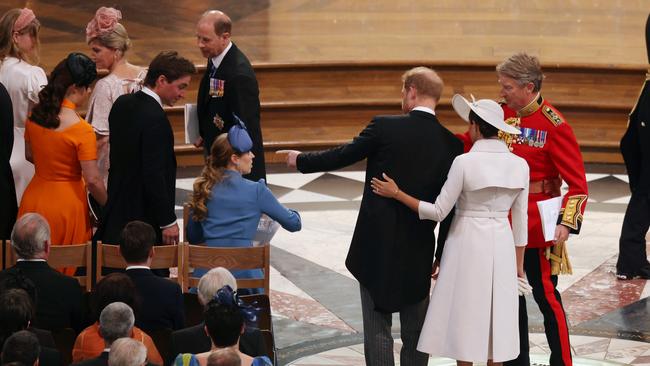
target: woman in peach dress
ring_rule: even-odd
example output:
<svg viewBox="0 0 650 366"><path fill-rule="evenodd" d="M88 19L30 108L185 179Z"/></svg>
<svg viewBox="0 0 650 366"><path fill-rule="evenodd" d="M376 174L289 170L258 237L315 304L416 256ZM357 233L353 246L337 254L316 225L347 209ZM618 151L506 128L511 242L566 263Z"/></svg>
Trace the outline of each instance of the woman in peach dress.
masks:
<svg viewBox="0 0 650 366"><path fill-rule="evenodd" d="M26 190L19 208L18 216L28 212L37 212L46 218L51 228L51 241L53 245L80 244L86 243L91 237L91 231L86 193L86 188L101 205L105 204L107 197L106 190L98 170L96 158L96 141L92 127L76 113L76 106L85 103L90 93L90 85L96 77L95 63L86 56L79 53L71 53L68 57L59 63L51 74L49 83L39 94L39 102L33 109L30 117L26 124L25 139L25 157L35 165L35 174ZM64 268L63 272L68 275L74 275L74 268Z"/></svg>

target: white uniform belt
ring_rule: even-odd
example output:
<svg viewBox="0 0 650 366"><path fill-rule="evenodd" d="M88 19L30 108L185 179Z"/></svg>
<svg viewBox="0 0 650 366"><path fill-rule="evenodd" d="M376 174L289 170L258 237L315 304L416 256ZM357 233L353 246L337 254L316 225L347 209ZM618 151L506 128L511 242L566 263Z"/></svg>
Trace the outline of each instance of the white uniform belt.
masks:
<svg viewBox="0 0 650 366"><path fill-rule="evenodd" d="M459 216L473 217L488 218L507 218L510 211L482 211L464 210L456 209L455 214Z"/></svg>

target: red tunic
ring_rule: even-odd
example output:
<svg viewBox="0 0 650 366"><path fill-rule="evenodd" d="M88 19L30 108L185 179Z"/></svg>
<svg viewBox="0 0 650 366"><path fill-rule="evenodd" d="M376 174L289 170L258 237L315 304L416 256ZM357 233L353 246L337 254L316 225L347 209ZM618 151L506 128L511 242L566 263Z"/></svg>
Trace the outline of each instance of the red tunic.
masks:
<svg viewBox="0 0 650 366"><path fill-rule="evenodd" d="M579 233L588 195L588 191L583 162L577 141L570 125L566 123L563 116L540 95L529 104L517 112L502 104L506 123L513 125L520 129L522 135L511 135L500 131L499 136L509 147L513 153L525 159L529 165L531 186L536 182L561 178L568 186L568 190L563 199L562 208L557 222L569 228L571 233ZM558 193L544 192L534 193L531 187L528 209L528 248L538 248L553 245L553 242L544 240L537 202L552 197ZM464 143L466 152L471 146L471 141L468 133L459 136Z"/></svg>

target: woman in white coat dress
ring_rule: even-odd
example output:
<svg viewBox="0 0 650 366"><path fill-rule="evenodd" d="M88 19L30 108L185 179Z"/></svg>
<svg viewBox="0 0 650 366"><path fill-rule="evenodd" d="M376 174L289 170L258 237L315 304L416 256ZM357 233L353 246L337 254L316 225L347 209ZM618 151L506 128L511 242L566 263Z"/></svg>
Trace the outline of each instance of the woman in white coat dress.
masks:
<svg viewBox="0 0 650 366"><path fill-rule="evenodd" d="M418 351L456 359L459 365L467 365L473 362L486 362L496 364L516 358L519 352L518 315L518 277L524 278L523 255L527 239L527 220L529 169L525 160L511 153L505 144L497 138L499 130L512 134L520 134L519 130L504 123L502 107L490 100L468 101L460 95L455 95L452 100L453 107L461 117L470 123L470 135L474 143L471 151L455 159L448 174L448 178L434 204L416 199L401 191L392 179L384 174L384 180L372 179L372 186L376 194L398 200L419 213L420 219L443 220L456 205L455 215L445 245L438 278L432 292L429 306L418 344Z"/></svg>

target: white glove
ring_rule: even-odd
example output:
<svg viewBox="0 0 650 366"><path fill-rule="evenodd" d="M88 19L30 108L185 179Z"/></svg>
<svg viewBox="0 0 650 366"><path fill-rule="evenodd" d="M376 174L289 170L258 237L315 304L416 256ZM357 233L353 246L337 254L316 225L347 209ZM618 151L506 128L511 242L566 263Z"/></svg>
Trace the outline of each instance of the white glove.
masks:
<svg viewBox="0 0 650 366"><path fill-rule="evenodd" d="M518 281L518 290L519 296L523 296L532 292L532 288L525 277L517 277Z"/></svg>

